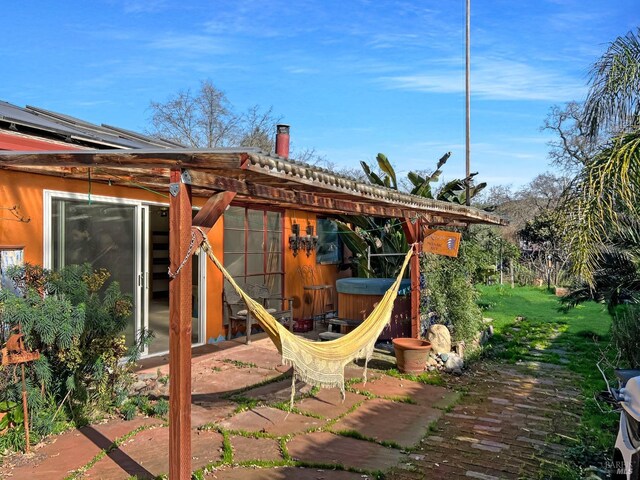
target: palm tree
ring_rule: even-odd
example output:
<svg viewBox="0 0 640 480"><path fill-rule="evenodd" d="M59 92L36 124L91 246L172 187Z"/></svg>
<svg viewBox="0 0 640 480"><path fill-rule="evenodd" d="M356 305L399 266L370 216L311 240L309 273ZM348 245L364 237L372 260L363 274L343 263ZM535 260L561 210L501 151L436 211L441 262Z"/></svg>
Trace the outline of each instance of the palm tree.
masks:
<svg viewBox="0 0 640 480"><path fill-rule="evenodd" d="M589 135L593 138L603 131L607 131L614 134L623 134L638 128L640 116L640 98L639 94L640 78L640 28L635 33L631 31L624 36L618 37L591 69L591 87L585 105L585 123L589 129Z"/></svg>
<svg viewBox="0 0 640 480"><path fill-rule="evenodd" d="M602 254L602 244L610 244L619 231L619 220L622 215L632 219L640 217L640 44L638 30L616 39L592 68L589 93L585 105L585 122L589 127L589 138L594 139L606 133L611 135L610 139L587 164L575 180L565 203L568 222L574 272L593 285L594 273L599 267Z"/></svg>

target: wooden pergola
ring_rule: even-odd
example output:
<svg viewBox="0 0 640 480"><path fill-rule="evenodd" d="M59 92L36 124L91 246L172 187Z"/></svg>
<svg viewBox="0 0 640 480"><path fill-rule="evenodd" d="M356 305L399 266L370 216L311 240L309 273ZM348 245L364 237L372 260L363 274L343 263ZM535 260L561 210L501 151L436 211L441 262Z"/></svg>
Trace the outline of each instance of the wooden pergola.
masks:
<svg viewBox="0 0 640 480"><path fill-rule="evenodd" d="M191 318L192 264L189 246L196 234L196 247L202 239L197 226L206 233L210 230L233 200L245 200L252 203L302 210L328 215L361 215L404 219L403 226L409 244L414 244L414 254L411 260L411 316L412 336L417 337L419 333L419 254L424 226L460 226L472 223L506 224L500 217L477 209L424 198L368 184L315 167L280 157L264 154L254 149L210 149L156 148L158 149L24 152L0 152L0 168L76 179L86 181L90 172L91 181L129 185L165 192L169 195L170 234L169 243L171 271L183 265L179 274L170 280L170 410L169 414L170 442L169 450L170 468L169 477L173 480L187 480L191 478ZM206 203L192 220L193 196L207 198Z"/></svg>

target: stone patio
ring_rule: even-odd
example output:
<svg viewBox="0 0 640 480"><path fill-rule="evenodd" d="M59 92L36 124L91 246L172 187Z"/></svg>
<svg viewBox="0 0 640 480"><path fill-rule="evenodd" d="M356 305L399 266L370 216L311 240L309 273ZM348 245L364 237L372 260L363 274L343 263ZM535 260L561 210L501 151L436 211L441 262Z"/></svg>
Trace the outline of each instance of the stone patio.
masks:
<svg viewBox="0 0 640 480"><path fill-rule="evenodd" d="M430 472L436 478L462 478L475 475L479 478L506 478L530 464L534 466L537 452L544 452L549 459L562 453L545 443L546 433L552 431L548 410L558 412L547 402L531 402L534 393L546 401L546 390L562 387L570 398L576 393L558 379L562 372L554 369L552 376L533 379L516 369L504 370L494 379L495 371L491 372L485 388L475 388L455 407L461 396L453 390L390 376L381 371L372 371L366 384L361 383L363 369L353 364L347 367L346 376L351 379L344 403L338 389L316 390L298 383L294 412L287 412L291 381L290 370L280 365L277 350L266 337L257 335L249 347L236 340L205 348L205 352L196 352L193 359L192 462L194 471L202 468L206 479L289 479L304 480L374 478L379 472L389 472L393 479L424 479L423 472ZM104 479L154 478L168 472L168 428L164 419L137 418L128 422L117 419L64 433L34 448L32 454L8 457L0 468L0 479L47 479L81 478ZM166 366L153 359L142 375L166 370ZM149 394L161 396L166 395L167 387L159 385ZM451 382L467 389L462 380L449 378ZM522 384L527 386L527 395L520 398ZM393 363L393 356L381 360ZM490 461L489 453L498 456Z"/></svg>

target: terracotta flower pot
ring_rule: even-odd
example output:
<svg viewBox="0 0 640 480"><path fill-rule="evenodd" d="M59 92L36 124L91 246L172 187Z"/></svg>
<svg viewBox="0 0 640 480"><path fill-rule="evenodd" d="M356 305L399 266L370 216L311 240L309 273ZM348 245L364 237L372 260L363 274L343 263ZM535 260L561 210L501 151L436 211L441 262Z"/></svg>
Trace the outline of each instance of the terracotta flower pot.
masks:
<svg viewBox="0 0 640 480"><path fill-rule="evenodd" d="M426 364L431 348L431 343L425 340L410 338L396 338L392 340L394 348L398 370L403 373L422 373L425 369Z"/></svg>

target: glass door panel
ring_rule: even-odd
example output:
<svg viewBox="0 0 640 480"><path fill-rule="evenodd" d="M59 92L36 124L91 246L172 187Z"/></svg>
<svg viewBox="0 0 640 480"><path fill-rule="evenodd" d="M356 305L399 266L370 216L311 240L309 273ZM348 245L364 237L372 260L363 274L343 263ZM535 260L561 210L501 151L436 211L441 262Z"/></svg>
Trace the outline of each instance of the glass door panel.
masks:
<svg viewBox="0 0 640 480"><path fill-rule="evenodd" d="M88 263L95 269L107 269L111 275L109 281L117 281L122 292L131 297L136 304L136 289L138 273L136 230L137 224L137 206L121 204L62 198L52 198L51 238L52 242L52 269L58 270L68 265ZM136 316L134 312L130 317L125 333L127 344L132 346L136 333ZM133 312L138 311L138 305L134 304Z"/></svg>

